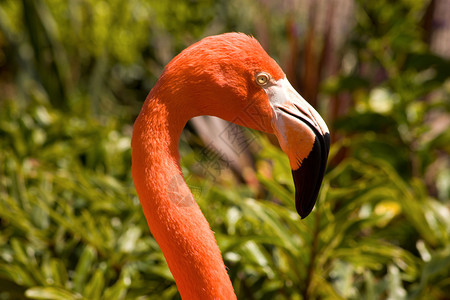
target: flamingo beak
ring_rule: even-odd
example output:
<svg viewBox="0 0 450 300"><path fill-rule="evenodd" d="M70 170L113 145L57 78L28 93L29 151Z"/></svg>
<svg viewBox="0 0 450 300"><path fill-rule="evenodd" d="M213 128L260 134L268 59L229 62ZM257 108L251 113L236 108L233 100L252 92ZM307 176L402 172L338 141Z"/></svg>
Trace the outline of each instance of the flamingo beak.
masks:
<svg viewBox="0 0 450 300"><path fill-rule="evenodd" d="M272 85L265 88L274 112L272 123L273 130L284 152L288 155L293 176L295 188L295 197L296 209L302 219L308 216L314 207L324 175L330 147L330 136L329 131L325 123L321 117L309 103L299 95L286 78L277 81Z"/></svg>

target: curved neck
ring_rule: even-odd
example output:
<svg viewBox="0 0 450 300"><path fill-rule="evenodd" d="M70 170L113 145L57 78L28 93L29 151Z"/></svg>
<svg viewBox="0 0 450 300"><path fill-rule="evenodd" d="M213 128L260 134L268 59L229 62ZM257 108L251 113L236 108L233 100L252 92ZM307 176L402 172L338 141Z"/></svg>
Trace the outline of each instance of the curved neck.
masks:
<svg viewBox="0 0 450 300"><path fill-rule="evenodd" d="M141 112L134 125L132 143L132 175L139 198L150 229L161 249L165 257L176 282L179 291L183 299L236 299L231 282L228 275L219 249L209 225L193 197L183 178L179 163L178 141L182 130L187 120L194 116L188 109L184 109L173 99L166 99L158 98L158 84L150 93L145 102Z"/></svg>

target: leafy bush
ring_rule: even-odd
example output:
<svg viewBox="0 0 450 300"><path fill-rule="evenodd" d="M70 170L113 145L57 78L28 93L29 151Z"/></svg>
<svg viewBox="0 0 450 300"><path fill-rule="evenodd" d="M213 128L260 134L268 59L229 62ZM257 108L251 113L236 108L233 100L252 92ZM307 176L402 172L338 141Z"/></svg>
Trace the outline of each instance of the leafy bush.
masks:
<svg viewBox="0 0 450 300"><path fill-rule="evenodd" d="M214 182L192 173L188 175L188 183L197 194L200 205L215 232L239 298L274 299L294 299L322 297L335 299L386 298L401 299L433 295L435 299L443 298L449 290L449 253L450 212L448 207L429 197L422 181L415 179L406 182L385 160L348 158L326 175L317 207L310 217L301 222L295 211L289 163L285 155L261 136L254 140L262 145L257 162L257 176L268 192L259 198L245 186L235 189L223 188L231 183ZM0 126L1 140L1 164L0 215L1 219L0 285L2 298L67 299L129 299L144 295L150 297L160 295L167 299L178 298L176 287L158 246L150 235L130 178L130 128L108 119L103 122L62 113L44 104L35 104L22 108L9 100L2 105ZM191 150L185 144L183 164L189 169L196 163ZM337 153L340 145L334 145L331 153Z"/></svg>
<svg viewBox="0 0 450 300"><path fill-rule="evenodd" d="M145 96L170 58L190 43L204 35L233 30L259 33L277 58L294 62L299 40L288 31L294 19L286 7L266 1L97 1L5 1L0 2L0 206L0 299L180 299L175 283L159 248L149 231L131 180L131 125ZM449 112L450 106L449 61L430 50L425 21L435 1L355 1L355 25L341 49L332 49L326 35L320 36L310 19L296 26L305 31L304 56L308 59L338 55L341 66L325 79L317 77L319 106L329 123L334 139L327 171L316 208L307 219L301 221L294 208L294 190L287 157L264 136L252 131L255 170L259 185L245 185L231 175L232 171L223 166L206 174L198 153L203 146L189 128L181 138L182 169L189 186L214 231L239 299L447 299L450 294L450 233ZM328 67L319 60L316 69L301 64L288 67L305 71L305 81L299 85L306 89L308 71L319 73ZM289 46L293 52L287 60L282 54ZM267 24L261 24L261 15L267 16Z"/></svg>
<svg viewBox="0 0 450 300"><path fill-rule="evenodd" d="M2 151L0 158L1 167L0 210L1 223L0 298L17 299L27 297L39 299L121 299L145 294L176 293L173 281L158 246L149 234L130 176L130 128L121 126L111 118L103 124L92 119L62 113L46 105L31 105L22 110L12 101L2 104L0 130Z"/></svg>

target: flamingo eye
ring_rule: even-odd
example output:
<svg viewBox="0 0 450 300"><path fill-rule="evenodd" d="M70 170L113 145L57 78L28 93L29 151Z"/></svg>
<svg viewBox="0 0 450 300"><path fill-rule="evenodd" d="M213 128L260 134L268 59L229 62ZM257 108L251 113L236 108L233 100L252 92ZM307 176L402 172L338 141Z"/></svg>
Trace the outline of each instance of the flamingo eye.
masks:
<svg viewBox="0 0 450 300"><path fill-rule="evenodd" d="M264 86L268 84L271 78L269 74L263 72L256 75L256 83L261 86Z"/></svg>

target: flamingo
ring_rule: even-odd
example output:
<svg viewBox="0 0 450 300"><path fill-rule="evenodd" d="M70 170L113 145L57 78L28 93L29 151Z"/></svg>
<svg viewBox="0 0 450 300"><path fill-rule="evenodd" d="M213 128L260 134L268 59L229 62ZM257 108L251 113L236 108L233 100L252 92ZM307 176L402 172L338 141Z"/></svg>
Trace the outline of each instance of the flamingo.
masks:
<svg viewBox="0 0 450 300"><path fill-rule="evenodd" d="M198 115L211 115L247 127L276 135L282 150L288 155L296 189L295 196L296 208L302 219L313 209L324 174L330 145L330 136L326 124L317 112L293 88L280 67L263 49L256 39L241 33L226 33L219 35L207 37L185 49L168 64L157 82L148 95L135 122L132 137L132 176L149 228L161 249L175 280L179 292L183 299L237 299L213 233L182 176L178 146L180 135L188 120Z"/></svg>

